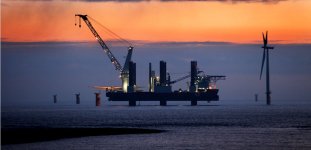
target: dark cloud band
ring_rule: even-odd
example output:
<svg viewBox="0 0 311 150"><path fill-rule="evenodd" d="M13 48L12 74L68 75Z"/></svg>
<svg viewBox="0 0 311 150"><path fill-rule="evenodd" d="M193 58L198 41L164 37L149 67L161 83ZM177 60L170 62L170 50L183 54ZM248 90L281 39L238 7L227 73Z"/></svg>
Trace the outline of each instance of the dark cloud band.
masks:
<svg viewBox="0 0 311 150"><path fill-rule="evenodd" d="M207 2L219 2L236 3L244 3L242 2L251 3L255 2L260 3L277 3L283 1L288 1L286 0L62 0L65 1L69 1L76 2L74 1L87 2L150 2L154 1L165 2L187 2L191 1L196 2L196 1ZM23 0L26 1L58 1L56 0Z"/></svg>

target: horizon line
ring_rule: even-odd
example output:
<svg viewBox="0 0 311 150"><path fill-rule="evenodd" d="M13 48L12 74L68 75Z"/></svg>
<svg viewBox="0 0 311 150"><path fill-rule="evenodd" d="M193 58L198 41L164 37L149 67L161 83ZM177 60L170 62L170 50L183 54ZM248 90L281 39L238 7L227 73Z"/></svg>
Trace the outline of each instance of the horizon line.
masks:
<svg viewBox="0 0 311 150"><path fill-rule="evenodd" d="M158 41L138 40L129 40L132 45L136 45L155 44L209 44L214 45L212 44L227 45L253 45L262 44L262 41L258 40L259 41L241 42L221 41L175 41ZM89 40L76 40L78 41L72 40L56 40L36 41L15 41L5 40L1 39L1 44L4 43L14 43L19 44L17 43L24 44L28 44L26 43L33 44L37 43L38 44L43 43L47 44L48 43L97 43L97 41ZM270 40L270 43L280 45L307 45L311 44L311 42L290 42L282 40ZM105 41L109 42L122 43L116 40L107 40Z"/></svg>

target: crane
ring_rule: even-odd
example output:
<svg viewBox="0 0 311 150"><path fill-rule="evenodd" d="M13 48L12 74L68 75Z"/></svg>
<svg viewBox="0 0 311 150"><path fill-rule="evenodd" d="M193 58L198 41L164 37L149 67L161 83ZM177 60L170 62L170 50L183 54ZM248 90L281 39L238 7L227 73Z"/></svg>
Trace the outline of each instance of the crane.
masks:
<svg viewBox="0 0 311 150"><path fill-rule="evenodd" d="M168 73L169 79L168 84L171 85L169 84L173 84L177 82L181 81L190 77L191 77L191 74L189 74L180 78L177 79L173 81L170 81L170 76ZM198 71L198 74L202 73L204 71Z"/></svg>
<svg viewBox="0 0 311 150"><path fill-rule="evenodd" d="M226 76L214 75L208 75L202 74L204 75L197 76L196 81L197 86L198 84L198 90L215 89L216 87L216 82L219 80L225 80ZM187 75L172 81L170 81L170 75L168 72L168 85L170 85L183 80L188 78L192 76L189 74ZM198 75L205 72L202 71L198 71ZM187 82L187 86L189 87L189 82Z"/></svg>
<svg viewBox="0 0 311 150"><path fill-rule="evenodd" d="M77 14L75 14L75 17L79 17L79 26L81 29L81 19L83 20L97 40L108 57L114 66L116 70L120 71L121 75L122 85L123 92L127 92L127 88L129 80L129 65L128 65L131 60L132 53L133 49L132 45L128 47L128 52L125 63L124 62L124 67L122 67L118 60L116 58L112 53L109 48L97 32L90 21L89 20L87 15ZM112 33L115 35L117 34ZM123 40L125 39L120 38ZM117 36L117 37L121 38L118 36ZM77 25L76 23L75 25Z"/></svg>

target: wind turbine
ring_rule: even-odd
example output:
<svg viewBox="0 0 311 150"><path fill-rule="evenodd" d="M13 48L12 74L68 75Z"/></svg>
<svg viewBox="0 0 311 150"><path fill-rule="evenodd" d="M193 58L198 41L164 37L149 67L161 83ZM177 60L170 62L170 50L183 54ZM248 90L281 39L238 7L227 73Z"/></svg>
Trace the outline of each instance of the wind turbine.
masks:
<svg viewBox="0 0 311 150"><path fill-rule="evenodd" d="M270 86L269 69L269 49L274 49L274 47L270 46L268 46L268 31L266 31L266 35L263 34L265 33L262 33L264 45L261 47L264 49L263 53L262 66L261 64L260 80L261 80L263 69L265 61L266 61L266 97L267 95L266 100L267 105L270 105L271 103L271 99L270 94L271 94L270 90Z"/></svg>

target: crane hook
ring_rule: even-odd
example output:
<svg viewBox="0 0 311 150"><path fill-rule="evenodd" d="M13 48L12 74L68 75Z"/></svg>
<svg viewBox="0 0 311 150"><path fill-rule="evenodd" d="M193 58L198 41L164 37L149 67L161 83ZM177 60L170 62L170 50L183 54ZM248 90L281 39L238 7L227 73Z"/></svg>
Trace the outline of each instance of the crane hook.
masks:
<svg viewBox="0 0 311 150"><path fill-rule="evenodd" d="M79 17L79 28L81 28L81 17Z"/></svg>
<svg viewBox="0 0 311 150"><path fill-rule="evenodd" d="M76 16L75 17L75 27L77 25Z"/></svg>

